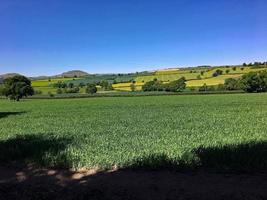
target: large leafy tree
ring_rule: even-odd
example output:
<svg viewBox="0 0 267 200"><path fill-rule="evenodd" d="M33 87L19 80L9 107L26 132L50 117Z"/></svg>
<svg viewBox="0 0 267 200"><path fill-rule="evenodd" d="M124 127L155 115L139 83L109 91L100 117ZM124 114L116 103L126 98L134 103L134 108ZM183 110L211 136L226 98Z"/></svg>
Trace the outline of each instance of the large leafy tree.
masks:
<svg viewBox="0 0 267 200"><path fill-rule="evenodd" d="M3 95L4 95L10 99L13 100L19 101L21 98L33 95L34 93L34 91L31 85L31 81L27 78L25 76L17 75L16 76L4 79L4 86L2 91Z"/></svg>
<svg viewBox="0 0 267 200"><path fill-rule="evenodd" d="M243 75L241 79L242 87L244 91L249 92L266 92L267 90L267 72L261 72L257 73L253 72L250 72L250 73Z"/></svg>

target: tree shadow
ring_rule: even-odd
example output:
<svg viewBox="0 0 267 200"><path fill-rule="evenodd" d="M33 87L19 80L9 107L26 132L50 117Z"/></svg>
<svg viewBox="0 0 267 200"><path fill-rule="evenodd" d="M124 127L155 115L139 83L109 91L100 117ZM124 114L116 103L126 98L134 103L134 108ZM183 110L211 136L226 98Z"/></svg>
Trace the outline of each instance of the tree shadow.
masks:
<svg viewBox="0 0 267 200"><path fill-rule="evenodd" d="M7 117L11 115L20 115L26 113L25 111L21 112L0 112L0 118L4 118Z"/></svg>
<svg viewBox="0 0 267 200"><path fill-rule="evenodd" d="M14 169L0 168L0 199L44 199L119 199L154 199L152 200L164 199L267 199L267 143L263 142L258 143L254 142L238 145L227 145L220 147L197 148L190 152L185 154L178 160L169 158L166 154L154 154L149 156L136 159L128 167L106 171L88 170L73 171L68 169L61 170L55 169L36 168L30 165L26 165L22 168L18 169ZM42 145L37 142L30 142L29 148L32 149L34 144ZM25 153L24 158L28 156L35 158L31 153ZM47 149L41 147L42 151L46 153ZM40 152L35 155L42 156ZM5 144L7 148L10 144Z"/></svg>
<svg viewBox="0 0 267 200"><path fill-rule="evenodd" d="M70 167L71 164L68 158L64 152L64 150L70 142L72 140L69 138L63 138L57 137L52 134L46 134L44 135L38 134L34 135L18 135L13 138L6 140L0 141L0 163L19 163L23 164L32 163L41 166L55 166L59 167L63 166L66 167Z"/></svg>

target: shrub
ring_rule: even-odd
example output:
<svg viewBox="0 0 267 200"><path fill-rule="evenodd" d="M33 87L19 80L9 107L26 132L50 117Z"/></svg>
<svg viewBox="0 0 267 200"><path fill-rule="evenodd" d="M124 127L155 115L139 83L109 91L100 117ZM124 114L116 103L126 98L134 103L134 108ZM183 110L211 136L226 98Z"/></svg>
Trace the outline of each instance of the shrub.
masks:
<svg viewBox="0 0 267 200"><path fill-rule="evenodd" d="M42 91L40 90L34 90L34 95L38 95L42 94Z"/></svg>
<svg viewBox="0 0 267 200"><path fill-rule="evenodd" d="M62 89L58 88L57 90L57 94L62 94L63 93Z"/></svg>
<svg viewBox="0 0 267 200"><path fill-rule="evenodd" d="M225 85L224 84L220 84L217 86L217 90L220 91L224 91L225 89Z"/></svg>
<svg viewBox="0 0 267 200"><path fill-rule="evenodd" d="M86 88L86 93L93 94L97 92L97 89L95 84L88 84Z"/></svg>

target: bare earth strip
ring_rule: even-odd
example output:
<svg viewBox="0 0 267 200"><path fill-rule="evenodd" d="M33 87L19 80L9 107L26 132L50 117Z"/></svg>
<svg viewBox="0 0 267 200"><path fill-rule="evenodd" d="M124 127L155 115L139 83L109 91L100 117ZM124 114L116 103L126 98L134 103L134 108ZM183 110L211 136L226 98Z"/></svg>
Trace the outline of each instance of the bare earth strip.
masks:
<svg viewBox="0 0 267 200"><path fill-rule="evenodd" d="M169 199L201 199L205 200L228 199L267 199L267 173L243 174L237 174L215 173L203 171L189 172L182 173L177 171L161 170L152 171L140 170L135 171L131 170L115 170L104 172L98 172L95 170L83 170L77 171L63 170L45 169L35 168L31 166L24 166L22 167L0 167L0 199L18 199L22 200L35 199L119 199L142 199L146 200Z"/></svg>

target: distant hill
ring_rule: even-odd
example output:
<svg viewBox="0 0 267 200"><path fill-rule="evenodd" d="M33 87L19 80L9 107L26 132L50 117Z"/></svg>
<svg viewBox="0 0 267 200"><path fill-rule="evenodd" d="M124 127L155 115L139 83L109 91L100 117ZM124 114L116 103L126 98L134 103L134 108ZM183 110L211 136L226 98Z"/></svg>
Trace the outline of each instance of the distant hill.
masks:
<svg viewBox="0 0 267 200"><path fill-rule="evenodd" d="M90 75L86 72L79 70L70 70L72 71L68 71L61 74L58 76L65 77L82 77Z"/></svg>
<svg viewBox="0 0 267 200"><path fill-rule="evenodd" d="M0 73L0 83L2 83L4 79L18 75L21 75L17 73L5 73L7 74L3 74L1 75Z"/></svg>

